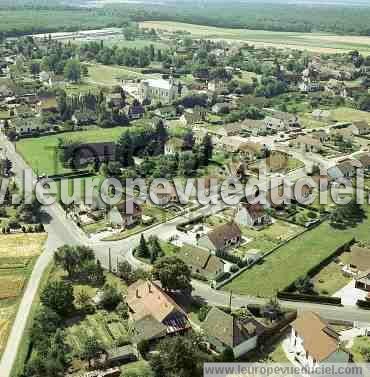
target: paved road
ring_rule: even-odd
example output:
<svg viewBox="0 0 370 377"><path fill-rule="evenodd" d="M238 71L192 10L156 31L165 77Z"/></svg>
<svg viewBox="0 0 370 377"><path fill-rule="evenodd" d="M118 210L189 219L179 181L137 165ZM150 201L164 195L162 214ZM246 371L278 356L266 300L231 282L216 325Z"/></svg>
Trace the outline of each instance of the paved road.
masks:
<svg viewBox="0 0 370 377"><path fill-rule="evenodd" d="M9 377L25 327L35 295L43 273L52 259L55 249L65 243L74 245L83 244L91 246L104 267L109 267L109 248L111 253L113 267L120 260L127 260L135 267L140 267L130 251L138 244L140 235L135 235L124 240L113 242L91 242L86 236L71 220L67 219L64 212L59 205L55 204L44 209L50 219L45 227L48 234L48 239L43 253L37 262L23 297L5 350L0 365L0 377ZM369 313L355 308L342 308L302 303L284 302L284 305L301 310L314 310L327 319L339 319L365 322L369 322ZM229 301L229 293L221 291L214 291L208 285L194 281L194 295L201 297L213 305L226 305ZM13 166L19 185L21 182L18 178L22 176L22 171L28 167L15 151L11 143L7 142L4 138L0 138L0 144L7 147L7 157L13 161ZM178 223L184 220L184 217L180 217L143 232L147 236L152 235L159 235L163 238L171 236L174 232ZM260 303L264 300L252 297L232 296L232 305L236 307L244 306L250 303ZM199 213L208 214L220 209L208 206L202 208L193 214L193 216ZM298 171L298 175L303 173Z"/></svg>

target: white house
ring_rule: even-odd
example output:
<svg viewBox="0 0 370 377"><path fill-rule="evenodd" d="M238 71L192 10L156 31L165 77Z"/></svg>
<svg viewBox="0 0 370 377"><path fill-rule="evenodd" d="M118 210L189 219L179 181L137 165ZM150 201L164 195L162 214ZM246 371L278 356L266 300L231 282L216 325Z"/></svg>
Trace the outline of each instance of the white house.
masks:
<svg viewBox="0 0 370 377"><path fill-rule="evenodd" d="M310 312L302 312L292 324L290 339L290 350L294 355L295 359L303 366L309 368L316 367L323 363L345 363L349 361L349 354L340 349L340 345L339 334L334 330L321 318L316 313Z"/></svg>
<svg viewBox="0 0 370 377"><path fill-rule="evenodd" d="M271 218L266 212L261 204L259 203L252 204L248 203L240 203L237 209L237 212L234 220L238 225L242 226L246 226L253 227L265 225L271 223Z"/></svg>

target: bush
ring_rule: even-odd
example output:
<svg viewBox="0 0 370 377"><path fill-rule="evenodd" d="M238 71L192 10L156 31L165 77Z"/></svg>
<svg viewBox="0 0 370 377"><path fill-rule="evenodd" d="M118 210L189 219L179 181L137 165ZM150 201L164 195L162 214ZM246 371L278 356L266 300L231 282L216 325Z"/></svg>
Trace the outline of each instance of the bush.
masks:
<svg viewBox="0 0 370 377"><path fill-rule="evenodd" d="M218 283L227 279L232 275L228 272L222 272L215 277L215 281Z"/></svg>
<svg viewBox="0 0 370 377"><path fill-rule="evenodd" d="M370 310L370 301L360 300L357 301L357 306L363 309Z"/></svg>
<svg viewBox="0 0 370 377"><path fill-rule="evenodd" d="M197 273L192 273L191 276L193 278L200 281L208 282L208 280L204 275Z"/></svg>
<svg viewBox="0 0 370 377"><path fill-rule="evenodd" d="M200 322L203 322L206 318L208 314L211 309L212 308L207 305L201 307L198 313L198 318Z"/></svg>
<svg viewBox="0 0 370 377"><path fill-rule="evenodd" d="M292 293L288 292L280 292L277 294L277 298L284 300L300 301L318 303L326 304L331 305L335 305L340 306L341 304L341 298L337 297L332 297L315 295L299 294Z"/></svg>
<svg viewBox="0 0 370 377"><path fill-rule="evenodd" d="M150 349L150 345L149 341L144 339L145 340L140 341L137 345L137 347L139 351L142 355L146 355L149 351Z"/></svg>

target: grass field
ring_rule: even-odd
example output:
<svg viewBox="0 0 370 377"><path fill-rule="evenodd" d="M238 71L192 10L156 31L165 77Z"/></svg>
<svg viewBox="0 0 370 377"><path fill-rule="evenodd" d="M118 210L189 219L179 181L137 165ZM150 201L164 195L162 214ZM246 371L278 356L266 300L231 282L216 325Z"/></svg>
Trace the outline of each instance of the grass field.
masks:
<svg viewBox="0 0 370 377"><path fill-rule="evenodd" d="M206 38L218 40L227 40L244 43L250 43L259 46L270 46L280 48L289 48L319 52L345 52L356 49L364 53L370 53L370 37L344 36L320 33L308 33L278 32L240 29L233 29L213 27L166 21L147 21L140 23L141 27L170 31L170 32L183 31L190 32L194 38Z"/></svg>
<svg viewBox="0 0 370 377"><path fill-rule="evenodd" d="M95 142L114 141L118 140L122 133L128 129L127 127L118 127L106 129L98 128L94 127L87 131L71 132L65 133L58 135L52 135L29 139L24 139L17 142L16 148L26 161L35 171L38 170L40 174L48 174L50 175L70 172L70 170L63 167L56 155L56 153L59 138L79 141L86 143Z"/></svg>
<svg viewBox="0 0 370 377"><path fill-rule="evenodd" d="M370 240L370 235L368 230L370 225L370 219L368 218L364 222L353 228L345 230L338 230L334 229L326 222L312 230L308 231L281 247L259 264L241 274L230 283L223 288L226 290L231 290L237 293L265 297L270 297L276 294L278 290L282 290L298 278L306 275L308 271L334 252L339 247L354 237L358 240L362 240L366 241ZM370 215L369 207L366 207L368 216Z"/></svg>
<svg viewBox="0 0 370 377"><path fill-rule="evenodd" d="M145 77L139 71L132 68L125 68L117 66L108 66L100 64L89 64L88 66L89 74L88 81L98 85L109 86L113 86L119 84L121 80L136 79Z"/></svg>
<svg viewBox="0 0 370 377"><path fill-rule="evenodd" d="M333 119L334 119L339 122L349 122L361 120L366 120L364 121L370 122L370 113L350 108L344 107L340 107L331 111L332 120Z"/></svg>
<svg viewBox="0 0 370 377"><path fill-rule="evenodd" d="M11 327L13 321L15 317L19 302L28 279L31 274L37 256L41 253L46 237L44 234L25 234L6 235L0 235L0 356L4 349Z"/></svg>

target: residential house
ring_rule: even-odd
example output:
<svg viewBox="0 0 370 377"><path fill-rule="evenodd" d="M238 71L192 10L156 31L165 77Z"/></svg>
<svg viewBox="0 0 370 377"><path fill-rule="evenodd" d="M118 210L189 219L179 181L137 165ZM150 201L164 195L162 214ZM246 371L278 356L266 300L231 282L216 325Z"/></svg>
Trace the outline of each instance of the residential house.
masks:
<svg viewBox="0 0 370 377"><path fill-rule="evenodd" d="M312 114L311 114L314 119L320 121L330 121L331 119L331 111L327 110L325 110L317 109L313 111Z"/></svg>
<svg viewBox="0 0 370 377"><path fill-rule="evenodd" d="M227 84L225 81L221 80L212 80L210 81L209 81L207 86L209 91L212 92L222 92L226 90L227 88Z"/></svg>
<svg viewBox="0 0 370 377"><path fill-rule="evenodd" d="M318 91L321 89L320 80L320 74L318 70L312 65L308 65L310 66L302 72L302 76L301 81L298 86L301 92L307 93L312 92Z"/></svg>
<svg viewBox="0 0 370 377"><path fill-rule="evenodd" d="M132 104L128 106L128 110L127 113L130 120L132 120L139 119L143 117L145 113L145 109L144 108L139 101L133 101L133 103Z"/></svg>
<svg viewBox="0 0 370 377"><path fill-rule="evenodd" d="M268 214L263 207L261 203L257 203L253 204L249 203L240 203L237 209L237 212L234 220L238 225L242 226L257 227L266 225L271 223L271 218Z"/></svg>
<svg viewBox="0 0 370 377"><path fill-rule="evenodd" d="M336 166L340 171L343 177L346 178L353 178L356 174L357 169L361 168L362 166L360 162L356 160L347 158L338 162Z"/></svg>
<svg viewBox="0 0 370 377"><path fill-rule="evenodd" d="M197 247L191 245L185 244L181 249L176 255L180 259L184 261L188 266L191 270L192 273L198 274L206 278L211 281L215 279L217 275L225 271L224 270L225 264L221 259L214 255L208 250Z"/></svg>
<svg viewBox="0 0 370 377"><path fill-rule="evenodd" d="M162 331L165 327L166 335L177 334L185 332L190 328L185 311L167 294L163 290L157 283L146 280L138 280L138 281L129 286L127 290L126 301L128 305L131 319L135 322L134 326L144 319L153 323L162 324L164 327L160 326ZM164 331L159 332L163 336Z"/></svg>
<svg viewBox="0 0 370 377"><path fill-rule="evenodd" d="M239 246L242 240L242 234L240 229L234 221L230 223L224 224L217 227L200 238L198 242L198 246L205 248L215 253L218 251L225 251L231 248Z"/></svg>
<svg viewBox="0 0 370 377"><path fill-rule="evenodd" d="M6 85L0 85L0 100L8 97L12 97L14 95L14 91L11 89Z"/></svg>
<svg viewBox="0 0 370 377"><path fill-rule="evenodd" d="M120 109L124 107L125 105L125 100L122 96L120 92L116 93L111 93L106 96L106 103L109 107L117 109Z"/></svg>
<svg viewBox="0 0 370 377"><path fill-rule="evenodd" d="M158 116L164 119L173 119L177 117L177 112L176 107L172 106L165 106L158 109L156 109L154 113Z"/></svg>
<svg viewBox="0 0 370 377"><path fill-rule="evenodd" d="M334 96L339 96L345 98L347 98L349 94L347 90L347 88L344 82L333 79L332 79L326 84L325 89L325 91L330 94Z"/></svg>
<svg viewBox="0 0 370 377"><path fill-rule="evenodd" d="M76 111L73 115L71 119L72 121L77 127L95 124L97 120L97 116L95 112L90 110L85 110L87 111Z"/></svg>
<svg viewBox="0 0 370 377"><path fill-rule="evenodd" d="M109 224L115 227L124 228L130 228L142 222L142 209L139 204L135 203L133 199L129 199L123 202L122 202L115 206L109 211L107 216Z"/></svg>
<svg viewBox="0 0 370 377"><path fill-rule="evenodd" d="M74 162L80 165L84 165L89 163L102 162L114 161L116 154L116 144L112 142L99 142L95 143L81 144L76 148L72 151L73 157Z"/></svg>
<svg viewBox="0 0 370 377"><path fill-rule="evenodd" d="M349 263L341 269L345 276L346 275L354 277L355 281L355 287L366 291L370 291L370 249L365 247L361 247L357 245L351 247L349 255Z"/></svg>
<svg viewBox="0 0 370 377"><path fill-rule="evenodd" d="M349 127L354 135L358 136L365 135L370 133L370 126L368 122L364 121L354 121Z"/></svg>
<svg viewBox="0 0 370 377"><path fill-rule="evenodd" d="M186 126L191 126L195 124L203 122L206 118L207 114L207 110L203 107L198 106L193 109L189 109L185 110L184 114L180 117L180 121Z"/></svg>
<svg viewBox="0 0 370 377"><path fill-rule="evenodd" d="M306 152L312 152L316 153L320 152L322 148L322 144L320 140L317 139L307 135L299 135L295 141L295 146Z"/></svg>
<svg viewBox="0 0 370 377"><path fill-rule="evenodd" d="M269 115L265 118L265 122L268 128L272 130L281 131L287 130L291 128L299 128L301 127L299 119L297 115L292 114L271 109L266 109Z"/></svg>
<svg viewBox="0 0 370 377"><path fill-rule="evenodd" d="M179 200L175 185L171 184L164 187L157 186L150 192L150 196L155 196L155 199L160 207L161 206L167 205L173 203L179 203Z"/></svg>
<svg viewBox="0 0 370 377"><path fill-rule="evenodd" d="M37 102L36 108L37 112L41 115L41 114L49 112L56 113L58 110L58 106L57 101L55 96L50 96L48 97L40 98L38 104Z"/></svg>
<svg viewBox="0 0 370 377"><path fill-rule="evenodd" d="M151 315L148 315L134 322L134 329L133 340L137 345L142 341L154 342L167 336L167 325L164 324Z"/></svg>
<svg viewBox="0 0 370 377"><path fill-rule="evenodd" d="M120 366L127 363L137 361L139 357L138 350L132 345L125 345L127 346L118 347L111 349L110 349L106 351L106 364L111 367L116 366Z"/></svg>
<svg viewBox="0 0 370 377"><path fill-rule="evenodd" d="M263 145L259 143L251 142L247 142L249 143L243 143L239 146L238 150L239 156L245 160L249 161L253 161L259 158L263 157L266 151L266 146Z"/></svg>
<svg viewBox="0 0 370 377"><path fill-rule="evenodd" d="M355 285L356 288L361 289L365 291L369 291L370 293L370 269L366 271L358 274L355 279L356 280Z"/></svg>
<svg viewBox="0 0 370 377"><path fill-rule="evenodd" d="M216 103L216 104L212 106L211 110L213 114L219 115L220 114L226 114L230 112L231 106L229 103L225 102L221 103Z"/></svg>
<svg viewBox="0 0 370 377"><path fill-rule="evenodd" d="M353 130L344 124L337 127L332 127L329 132L330 134L331 140L334 141L339 138L347 142L352 142L353 140Z"/></svg>
<svg viewBox="0 0 370 377"><path fill-rule="evenodd" d="M251 132L249 133L253 136L257 136L264 135L266 134L268 130L266 122L263 120L259 120L245 119L242 124L242 128L246 131Z"/></svg>
<svg viewBox="0 0 370 377"><path fill-rule="evenodd" d="M240 149L241 145L248 143L249 141L248 139L240 136L223 136L219 141L217 145L217 148L223 151L230 153L238 153Z"/></svg>
<svg viewBox="0 0 370 377"><path fill-rule="evenodd" d="M322 130L312 132L309 136L310 136L314 139L320 141L321 144L325 144L330 142L330 136L326 131Z"/></svg>
<svg viewBox="0 0 370 377"><path fill-rule="evenodd" d="M173 155L182 151L184 142L183 141L183 140L179 138L174 137L170 139L165 143L164 151L165 155Z"/></svg>
<svg viewBox="0 0 370 377"><path fill-rule="evenodd" d="M240 318L226 313L214 306L209 312L205 320L202 324L202 329L211 348L220 354L227 348L232 348L235 358L238 358L253 350L257 347L259 337L264 331L264 327L252 317Z"/></svg>
<svg viewBox="0 0 370 377"><path fill-rule="evenodd" d="M292 329L290 339L290 344L291 350L294 354L294 358L303 366L308 368L317 367L324 363L347 363L349 360L349 354L340 349L340 345L339 334L329 326L327 322L322 319L318 314L311 312L302 312L298 317L291 325Z"/></svg>
<svg viewBox="0 0 370 377"><path fill-rule="evenodd" d="M16 133L19 138L30 136L37 136L42 134L46 134L56 132L59 130L59 126L55 125L52 125L48 123L43 123L40 118L17 118L10 121L10 128L14 129Z"/></svg>
<svg viewBox="0 0 370 377"><path fill-rule="evenodd" d="M361 154L356 156L356 158L361 164L363 169L368 172L370 169L370 153L363 153Z"/></svg>

